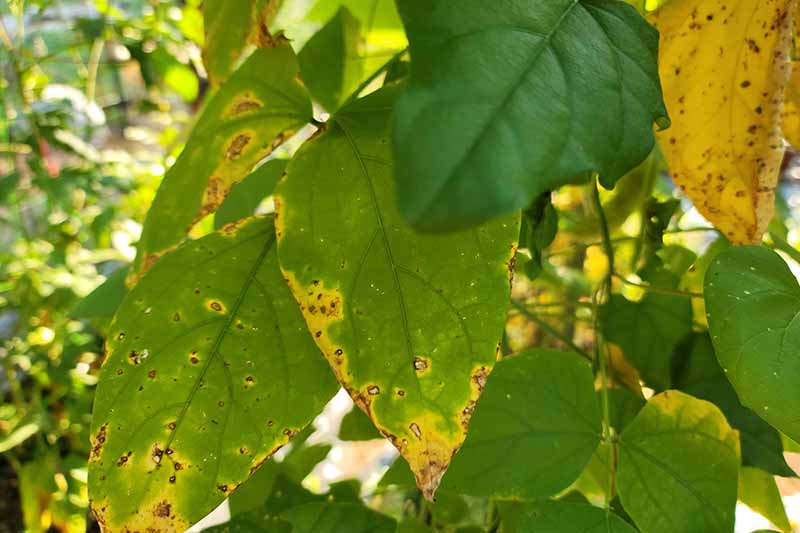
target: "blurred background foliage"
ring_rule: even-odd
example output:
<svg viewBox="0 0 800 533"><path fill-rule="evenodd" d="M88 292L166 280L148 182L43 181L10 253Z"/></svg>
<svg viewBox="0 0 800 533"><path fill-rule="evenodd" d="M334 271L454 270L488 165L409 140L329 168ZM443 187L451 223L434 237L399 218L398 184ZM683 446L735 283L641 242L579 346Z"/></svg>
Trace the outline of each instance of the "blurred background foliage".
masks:
<svg viewBox="0 0 800 533"><path fill-rule="evenodd" d="M180 151L192 123L212 90L201 57L205 36L200 0L0 0L0 301L0 532L39 531L83 532L92 529L86 486L92 392L101 360L104 329L126 291L124 279L147 210L164 173ZM369 487L372 504L391 514L454 531L484 531L493 515L478 502L443 493L436 504L425 504L401 464L386 471L395 454L356 410L339 420L352 405L346 395L339 395L318 423L316 435L304 432L279 462L271 461L230 502L230 513L246 512L269 493L314 501L309 488L336 494L340 502L364 493L358 482L341 481L354 476ZM598 220L584 187L565 187L547 201L526 211L514 293L516 311L510 314L504 349L509 352L535 345L593 349L591 288L608 269L598 235ZM662 156L656 153L602 198L617 250L617 285L632 306L644 298L640 287L654 261L665 266L675 291L700 291L705 267L727 245L668 181ZM274 25L285 30L297 50L345 3L362 28L362 81L404 45L401 25L389 2L370 0L285 0ZM778 213L769 236L774 247L796 259L800 231L791 209L800 199L789 156L781 188ZM617 349L612 355L616 379L638 389L639 377ZM588 496L603 489L592 479L591 467L575 486ZM214 228L212 219L195 229L195 236ZM290 141L275 156L298 146ZM702 309L695 309L694 320L704 320ZM385 490L389 485L403 488L398 493Z"/></svg>

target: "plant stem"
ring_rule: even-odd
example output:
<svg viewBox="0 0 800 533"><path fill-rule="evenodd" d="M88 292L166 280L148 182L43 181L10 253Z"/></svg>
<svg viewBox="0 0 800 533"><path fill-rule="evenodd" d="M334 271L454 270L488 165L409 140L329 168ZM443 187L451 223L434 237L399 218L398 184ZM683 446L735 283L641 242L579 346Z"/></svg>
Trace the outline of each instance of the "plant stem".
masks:
<svg viewBox="0 0 800 533"><path fill-rule="evenodd" d="M511 304L514 309L526 318L535 323L547 334L564 343L577 353L592 363L593 359L590 354L578 346L570 339L558 331L556 329L536 315L531 312L523 305L516 301L512 300Z"/></svg>

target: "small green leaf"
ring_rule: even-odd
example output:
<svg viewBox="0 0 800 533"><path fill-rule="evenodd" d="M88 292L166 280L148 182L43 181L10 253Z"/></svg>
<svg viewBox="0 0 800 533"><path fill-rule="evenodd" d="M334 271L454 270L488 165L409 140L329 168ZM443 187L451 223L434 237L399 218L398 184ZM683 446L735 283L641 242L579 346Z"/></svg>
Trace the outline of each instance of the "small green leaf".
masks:
<svg viewBox="0 0 800 533"><path fill-rule="evenodd" d="M684 296L650 292L637 302L633 302L618 294L612 295L610 299L600 310L600 325L605 338L609 341L619 345L628 361L636 368L644 381L651 387L660 391L670 388L674 352L680 343L691 333L692 323L692 308L690 299ZM654 274L648 275L642 274L642 278L655 285L673 289L677 284L677 277L665 270L660 270Z"/></svg>
<svg viewBox="0 0 800 533"><path fill-rule="evenodd" d="M600 441L601 426L599 405L594 390L592 373L589 365L574 353L545 350L531 350L499 362L476 409L471 431L444 479L443 490L479 496L538 498L550 496L566 488L577 478L589 461Z"/></svg>
<svg viewBox="0 0 800 533"><path fill-rule="evenodd" d="M250 173L255 164L269 154L274 147L310 120L313 113L307 93L295 78L298 71L297 61L289 43L283 42L275 48L256 50L213 97L199 119L178 159L166 174L145 220L133 270L134 279L182 241L190 229L200 220L217 209L233 186Z"/></svg>
<svg viewBox="0 0 800 533"><path fill-rule="evenodd" d="M70 316L76 319L97 319L105 322L110 321L122 301L127 294L128 290L125 284L125 279L129 271L128 267L121 267L116 270L100 285L93 291L80 301L71 312Z"/></svg>
<svg viewBox="0 0 800 533"><path fill-rule="evenodd" d="M311 139L297 152L275 194L280 263L316 342L353 399L392 442L410 464L422 490L431 497L452 457L463 441L471 413L495 361L509 299L509 270L519 232L519 216L508 217L466 232L443 236L419 235L401 218L395 203L392 156L388 141L389 119L397 88L387 87L345 107L326 124L325 131Z"/></svg>
<svg viewBox="0 0 800 533"><path fill-rule="evenodd" d="M355 407L343 417L339 432L339 438L345 441L360 441L376 439L383 439L383 437L377 430L367 415L357 407Z"/></svg>
<svg viewBox="0 0 800 533"><path fill-rule="evenodd" d="M542 3L525 0L461 0L398 0L397 4L408 35L412 65L409 87L396 104L394 138L400 205L407 220L424 231L463 229L526 206L537 196L596 171L607 188L645 159L654 146L653 121L668 125L660 87L657 65L658 34L630 5L620 1L594 0L550 0Z"/></svg>
<svg viewBox="0 0 800 533"><path fill-rule="evenodd" d="M360 504L346 503L312 503L292 508L282 513L281 517L291 523L293 527L293 533L351 533L355 532L384 533L395 533L397 525L395 521L387 516L376 512Z"/></svg>
<svg viewBox="0 0 800 533"><path fill-rule="evenodd" d="M698 398L712 402L720 408L733 428L739 430L742 455L742 464L746 466L754 466L779 476L792 477L796 475L786 462L783 455L783 446L780 434L755 413L742 405L716 358L710 337L705 334L697 334L692 339L686 364L676 383L676 387Z"/></svg>
<svg viewBox="0 0 800 533"><path fill-rule="evenodd" d="M265 163L248 175L240 182L233 186L230 192L215 214L214 219L214 229L219 229L226 225L251 216L255 213L256 209L266 197L272 193L276 185L282 176L288 160L274 159Z"/></svg>
<svg viewBox="0 0 800 533"><path fill-rule="evenodd" d="M396 533L434 533L434 530L420 521L415 519L405 519L398 524L397 528Z"/></svg>
<svg viewBox="0 0 800 533"><path fill-rule="evenodd" d="M612 512L588 504L560 500L525 503L518 508L500 507L503 533L636 533L635 529ZM513 515L508 512L512 511Z"/></svg>
<svg viewBox="0 0 800 533"><path fill-rule="evenodd" d="M271 36L265 32L284 0L247 0L243 1L219 0L204 0L202 8L205 33L205 45L203 51L203 61L213 86L217 87L228 79L249 45L270 45Z"/></svg>
<svg viewBox="0 0 800 533"><path fill-rule="evenodd" d="M298 308L282 278L277 264L273 223L269 218L251 220L180 247L160 261L127 296L110 327L106 355L95 397L89 475L92 508L107 533L134 529L177 530L188 527L216 506L290 438L308 424L335 392L335 382L310 338Z"/></svg>
<svg viewBox="0 0 800 533"><path fill-rule="evenodd" d="M763 247L747 246L726 249L714 260L705 277L705 298L708 323L717 357L743 405L752 409L762 418L794 440L800 440L800 389L796 384L800 373L800 287L795 277L779 255Z"/></svg>
<svg viewBox="0 0 800 533"><path fill-rule="evenodd" d="M618 488L622 504L640 529L649 533L670 533L733 532L739 462L739 445L737 433L731 429L721 412L712 404L676 391L667 391L652 398L622 434L619 445Z"/></svg>
<svg viewBox="0 0 800 533"><path fill-rule="evenodd" d="M740 470L739 476L738 493L739 500L755 511L759 513L782 531L791 533L792 529L777 485L773 476L762 470L750 467L745 467Z"/></svg>
<svg viewBox="0 0 800 533"><path fill-rule="evenodd" d="M298 55L301 74L312 96L329 112L335 112L339 107L359 85L363 75L363 60L359 57L360 23L344 5L329 22L311 38Z"/></svg>

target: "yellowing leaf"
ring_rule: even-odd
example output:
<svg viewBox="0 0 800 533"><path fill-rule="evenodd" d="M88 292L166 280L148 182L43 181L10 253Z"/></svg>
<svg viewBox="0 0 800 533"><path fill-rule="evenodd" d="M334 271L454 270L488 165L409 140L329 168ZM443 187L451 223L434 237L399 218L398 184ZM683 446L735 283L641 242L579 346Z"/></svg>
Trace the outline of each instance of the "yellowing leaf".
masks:
<svg viewBox="0 0 800 533"><path fill-rule="evenodd" d="M785 140L795 147L800 147L800 67L795 63L793 67L791 78L785 90L784 96L785 98L782 119L782 132Z"/></svg>
<svg viewBox="0 0 800 533"><path fill-rule="evenodd" d="M779 123L783 91L790 73L789 54L794 0L672 0L651 17L661 34L660 69L665 99L673 126L657 135L674 180L693 201L699 211L735 243L758 242L773 214L774 194L783 154Z"/></svg>

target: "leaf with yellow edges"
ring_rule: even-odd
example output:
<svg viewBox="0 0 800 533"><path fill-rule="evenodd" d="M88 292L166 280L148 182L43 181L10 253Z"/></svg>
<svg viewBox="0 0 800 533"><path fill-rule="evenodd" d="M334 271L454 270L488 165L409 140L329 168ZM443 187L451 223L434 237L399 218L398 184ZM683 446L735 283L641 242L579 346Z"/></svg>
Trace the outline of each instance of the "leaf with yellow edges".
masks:
<svg viewBox="0 0 800 533"><path fill-rule="evenodd" d="M699 211L735 243L758 242L773 214L774 194L784 150L780 134L779 121L784 88L789 77L792 16L796 6L795 0L672 0L650 17L661 33L660 70L666 105L673 120L671 129L658 134L659 143L669 164L673 178L692 200Z"/></svg>

